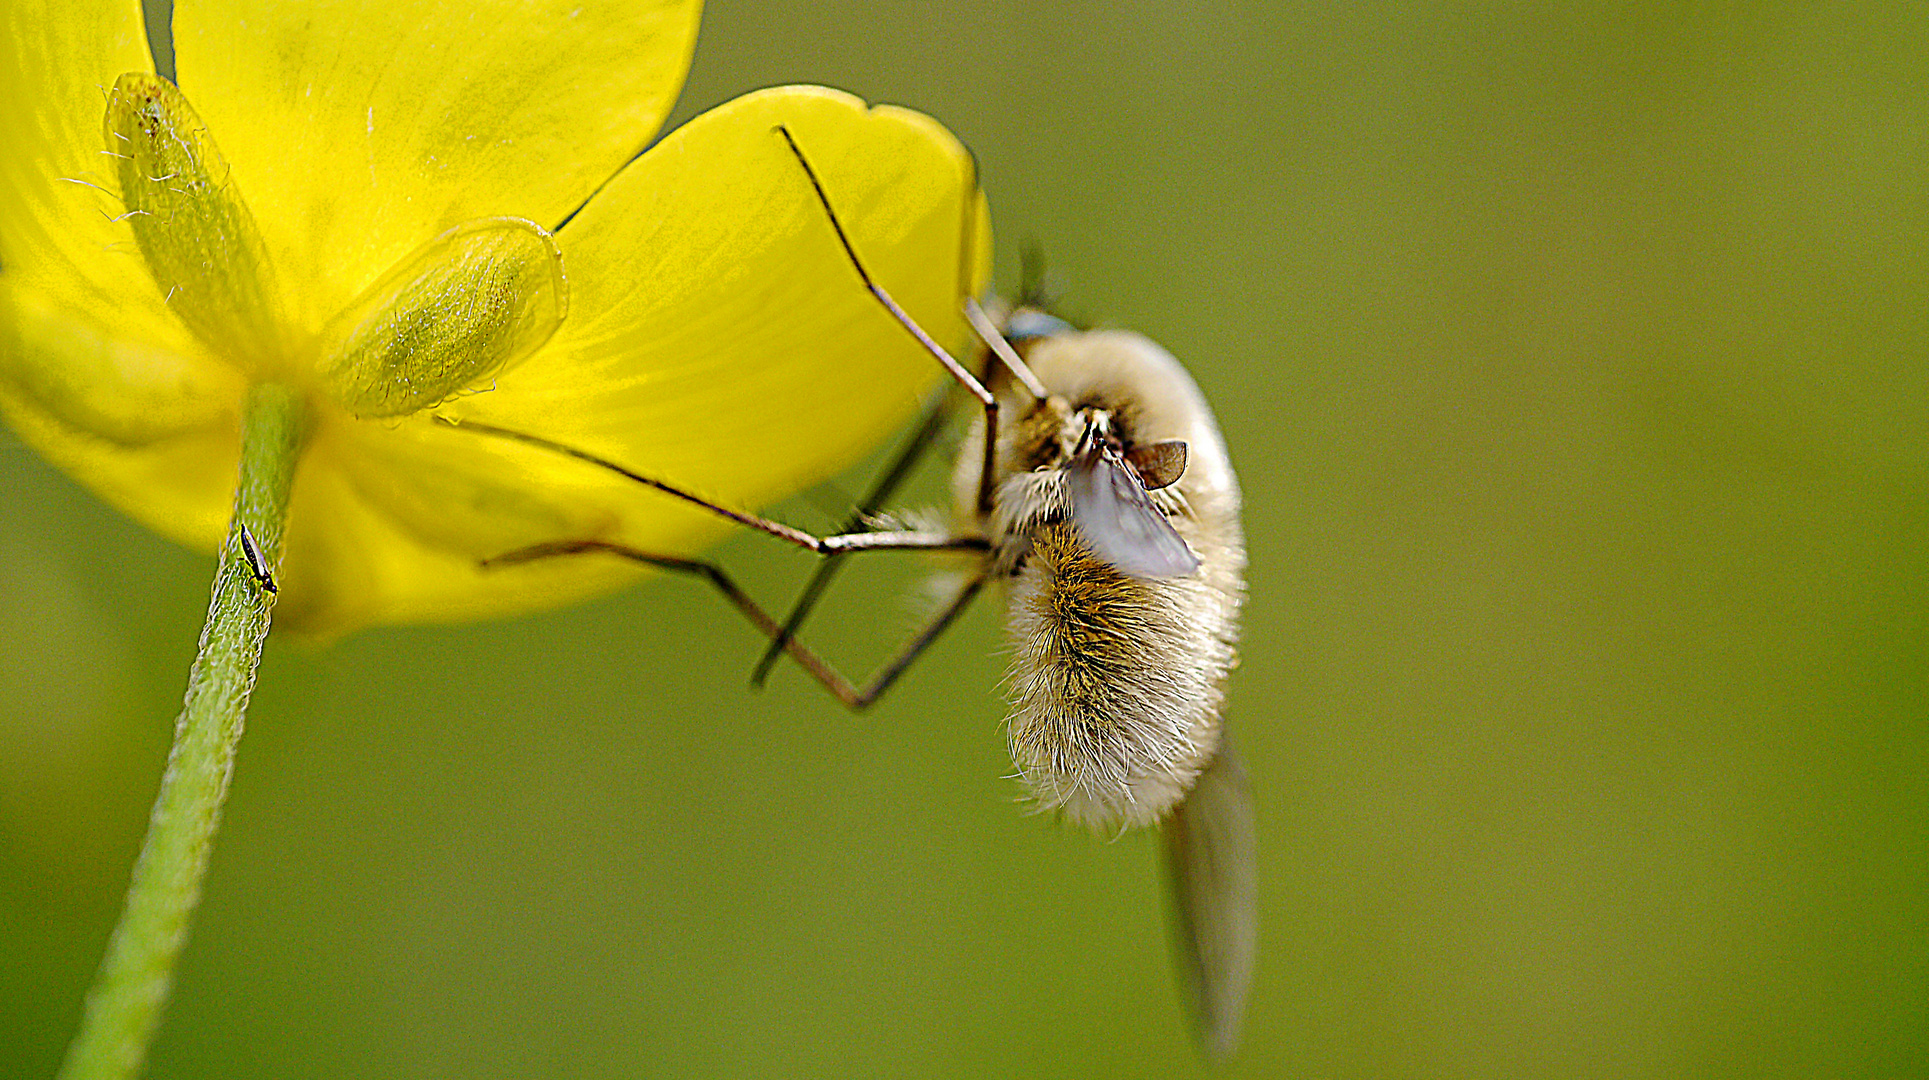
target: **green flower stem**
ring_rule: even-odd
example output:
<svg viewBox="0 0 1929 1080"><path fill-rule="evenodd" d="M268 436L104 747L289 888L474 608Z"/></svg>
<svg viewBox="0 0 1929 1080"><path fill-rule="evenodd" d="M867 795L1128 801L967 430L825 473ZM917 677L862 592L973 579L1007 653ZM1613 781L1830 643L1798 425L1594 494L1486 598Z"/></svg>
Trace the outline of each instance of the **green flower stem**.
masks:
<svg viewBox="0 0 1929 1080"><path fill-rule="evenodd" d="M240 465L233 515L216 574L210 608L144 844L135 865L125 906L86 1004L81 1028L59 1073L63 1080L126 1080L139 1072L166 998L206 871L275 597L255 575L240 536L244 525L265 568L278 566L290 488L309 425L305 401L290 388L268 383L252 389L244 411Z"/></svg>

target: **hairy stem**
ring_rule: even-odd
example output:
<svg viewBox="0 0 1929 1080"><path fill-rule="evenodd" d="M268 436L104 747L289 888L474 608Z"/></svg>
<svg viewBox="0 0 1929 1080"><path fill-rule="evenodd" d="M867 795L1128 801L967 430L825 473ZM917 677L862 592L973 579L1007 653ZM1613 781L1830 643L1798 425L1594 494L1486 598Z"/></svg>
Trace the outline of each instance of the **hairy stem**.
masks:
<svg viewBox="0 0 1929 1080"><path fill-rule="evenodd" d="M267 383L251 390L244 411L239 475L228 536L220 555L211 601L165 771L121 915L85 1007L82 1025L60 1072L61 1080L123 1080L138 1074L161 1013L200 893L275 600L271 582L257 576L278 566L289 494L309 423L305 404L295 390Z"/></svg>

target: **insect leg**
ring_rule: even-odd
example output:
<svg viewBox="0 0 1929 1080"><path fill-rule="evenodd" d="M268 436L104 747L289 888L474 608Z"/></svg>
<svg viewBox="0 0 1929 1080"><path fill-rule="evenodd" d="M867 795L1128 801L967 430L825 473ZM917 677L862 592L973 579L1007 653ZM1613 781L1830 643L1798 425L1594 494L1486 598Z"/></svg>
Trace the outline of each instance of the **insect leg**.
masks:
<svg viewBox="0 0 1929 1080"><path fill-rule="evenodd" d="M439 423L530 444L581 460L827 557L854 551L905 550L984 550L989 546L985 538L924 531L856 532L817 537L776 521L728 509L668 483L635 472L594 454L537 436L474 421L460 423L438 416ZM767 636L777 641L786 634L714 565L693 560L655 555L602 540L579 539L547 542L483 560L484 567L512 565L555 556L603 552L657 567L705 576ZM958 612L982 583L982 578L969 587L962 598L872 685L861 692L793 638L783 641L781 646L837 697L856 710L872 702Z"/></svg>
<svg viewBox="0 0 1929 1080"><path fill-rule="evenodd" d="M591 553L605 553L666 570L694 575L706 579L755 626L767 636L775 637L781 629L720 567L708 562L655 555L609 542L586 540L547 542L486 560L484 567L515 565L546 558ZM860 708L858 690L842 675L793 638L785 644L785 650L839 700L851 708Z"/></svg>
<svg viewBox="0 0 1929 1080"><path fill-rule="evenodd" d="M927 406L926 413L891 465L845 524L843 532L856 532L880 510L919 459L927 452L942 429L947 412L945 396L941 393ZM830 555L819 564L796 603L754 670L751 680L752 686L761 686L789 641L797 632L844 562L840 555Z"/></svg>
<svg viewBox="0 0 1929 1080"><path fill-rule="evenodd" d="M658 568L705 578L764 635L776 639L783 629L717 565L703 561L655 555L614 543L586 540L544 543L485 560L484 567L513 565L553 557L593 553L604 553ZM792 636L782 648L847 708L861 711L873 703L958 616L983 585L985 578L982 574L969 581L960 592L871 682L861 689Z"/></svg>
<svg viewBox="0 0 1929 1080"><path fill-rule="evenodd" d="M670 483L635 472L619 464L577 448L539 436L472 420L455 420L436 414L434 421L445 426L499 437L546 449L605 469L645 486L690 503L737 523L773 536L819 554L825 554L837 548L826 546L826 540L777 521L723 506Z"/></svg>
<svg viewBox="0 0 1929 1080"><path fill-rule="evenodd" d="M892 659L860 694L853 708L863 709L880 697L955 620L982 589L989 575L980 573L967 581L950 603Z"/></svg>
<svg viewBox="0 0 1929 1080"><path fill-rule="evenodd" d="M991 506L996 447L996 432L999 407L996 398L985 385L924 331L869 274L844 229L822 184L789 129L779 124L775 130L782 136L804 172L838 239L864 286L907 331L949 372L959 385L981 403L985 412L986 434L978 497L979 511L988 512Z"/></svg>

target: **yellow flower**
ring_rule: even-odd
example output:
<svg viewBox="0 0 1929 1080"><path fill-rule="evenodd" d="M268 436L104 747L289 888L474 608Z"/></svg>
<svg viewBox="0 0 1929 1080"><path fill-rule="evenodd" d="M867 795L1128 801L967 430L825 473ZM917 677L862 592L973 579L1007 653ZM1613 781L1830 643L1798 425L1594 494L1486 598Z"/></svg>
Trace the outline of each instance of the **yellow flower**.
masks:
<svg viewBox="0 0 1929 1080"><path fill-rule="evenodd" d="M0 412L41 453L130 515L180 542L213 551L225 535L238 453L238 412L249 385L268 379L301 388L315 417L291 502L278 622L323 635L377 622L487 617L570 601L632 579L635 569L610 559L555 560L508 572L479 571L477 560L541 540L600 537L667 554L687 554L722 534L718 520L558 455L433 424L432 412L538 433L694 488L728 505L758 506L845 467L907 414L937 369L861 288L775 124L795 132L875 277L941 341L963 343L959 299L983 287L990 245L968 155L931 119L810 86L760 91L702 115L637 158L674 100L693 46L698 3L611 0L558 3L176 3L179 91L151 72L137 0L12 0L0 27Z"/></svg>

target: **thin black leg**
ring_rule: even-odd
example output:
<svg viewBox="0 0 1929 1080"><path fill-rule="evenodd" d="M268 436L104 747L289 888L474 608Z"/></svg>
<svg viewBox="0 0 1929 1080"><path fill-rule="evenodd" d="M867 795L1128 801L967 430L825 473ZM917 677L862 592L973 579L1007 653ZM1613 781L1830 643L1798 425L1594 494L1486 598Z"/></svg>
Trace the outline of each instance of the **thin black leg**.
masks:
<svg viewBox="0 0 1929 1080"><path fill-rule="evenodd" d="M929 451L947 418L946 395L942 391L932 399L919 423L890 466L845 524L842 531L848 533L858 531L877 514L920 459ZM798 631L843 564L842 555L830 555L819 564L781 628L757 664L751 679L752 686L761 686L789 641Z"/></svg>
<svg viewBox="0 0 1929 1080"><path fill-rule="evenodd" d="M693 575L708 581L764 635L775 640L783 629L717 565L703 561L656 555L604 541L579 540L544 543L485 560L484 567L510 566L553 557L593 553L605 553L666 570ZM861 689L793 637L784 643L783 649L845 706L859 712L877 700L917 658L948 627L982 588L985 577L981 574L967 582L956 597L888 663L872 681Z"/></svg>
<svg viewBox="0 0 1929 1080"><path fill-rule="evenodd" d="M921 344L984 409L986 435L978 496L978 507L981 512L990 511L995 460L997 423L999 407L995 397L982 382L954 358L922 329L870 275L847 235L818 177L787 127L779 124L775 130L781 134L804 172L838 239L864 286L913 338Z"/></svg>
<svg viewBox="0 0 1929 1080"><path fill-rule="evenodd" d="M861 532L819 537L782 523L750 513L730 509L670 483L638 473L597 455L539 436L472 420L458 421L436 415L435 421L445 426L486 434L536 446L598 466L638 483L697 506L732 521L783 540L822 556L854 550L983 549L985 541L936 533L908 531L871 533Z"/></svg>

